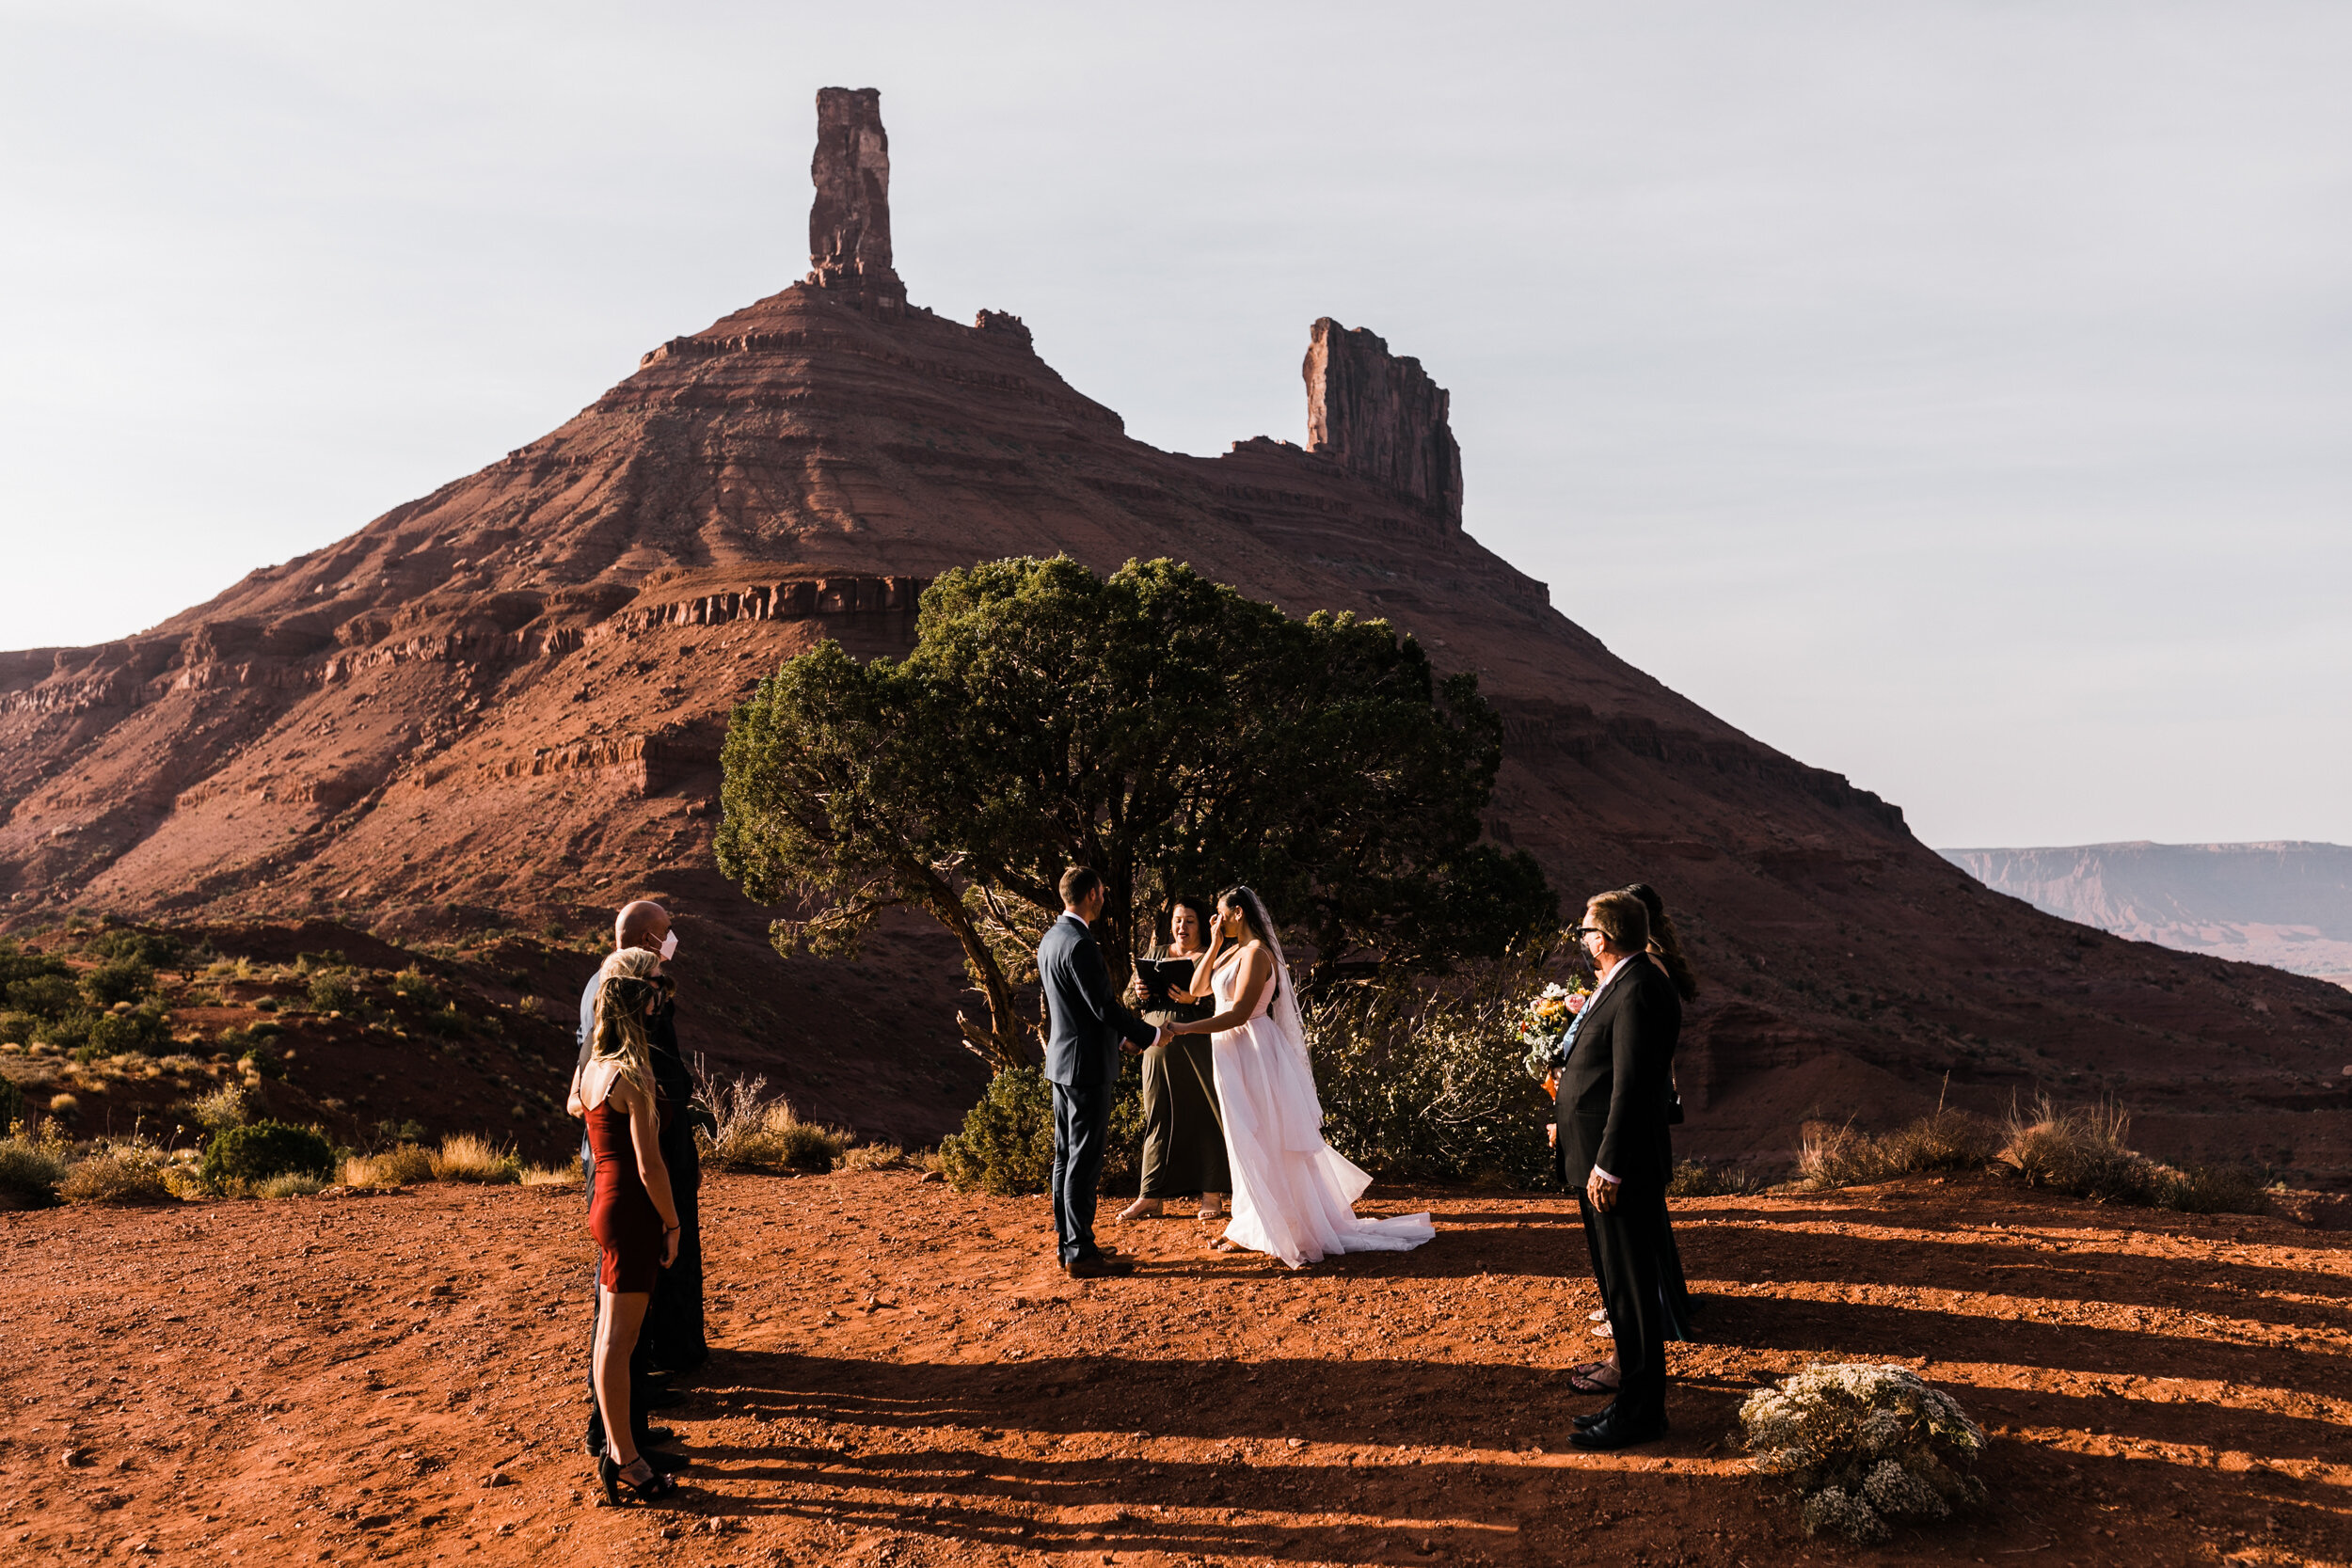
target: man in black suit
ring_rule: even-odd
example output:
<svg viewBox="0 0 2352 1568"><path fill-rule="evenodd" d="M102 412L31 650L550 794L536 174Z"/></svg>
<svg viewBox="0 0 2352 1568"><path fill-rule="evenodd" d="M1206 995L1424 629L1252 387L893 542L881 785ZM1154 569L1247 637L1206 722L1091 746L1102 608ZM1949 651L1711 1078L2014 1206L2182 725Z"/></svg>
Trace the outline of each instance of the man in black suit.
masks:
<svg viewBox="0 0 2352 1568"><path fill-rule="evenodd" d="M1658 1239L1665 1233L1665 1193L1671 1164L1667 1114L1672 1062L1680 1029L1681 1003L1674 985L1645 955L1648 940L1647 911L1634 895L1611 892L1590 901L1578 932L1601 978L1577 1021L1558 1083L1558 1138L1563 1179L1580 1187L1580 1207L1613 1334L1620 1386L1611 1404L1596 1415L1578 1417L1571 1443L1581 1449L1607 1450L1655 1440L1668 1430L1664 1410L1666 1317Z"/></svg>
<svg viewBox="0 0 2352 1568"><path fill-rule="evenodd" d="M1090 927L1104 907L1104 887L1098 872L1073 866L1058 884L1065 910L1041 941L1037 959L1050 1016L1044 1076L1053 1086L1055 1134L1051 1182L1058 1259L1071 1277L1084 1279L1131 1274L1133 1262L1103 1254L1093 1238L1093 1223L1123 1044L1138 1053L1167 1040L1168 1033L1142 1022L1121 1005Z"/></svg>

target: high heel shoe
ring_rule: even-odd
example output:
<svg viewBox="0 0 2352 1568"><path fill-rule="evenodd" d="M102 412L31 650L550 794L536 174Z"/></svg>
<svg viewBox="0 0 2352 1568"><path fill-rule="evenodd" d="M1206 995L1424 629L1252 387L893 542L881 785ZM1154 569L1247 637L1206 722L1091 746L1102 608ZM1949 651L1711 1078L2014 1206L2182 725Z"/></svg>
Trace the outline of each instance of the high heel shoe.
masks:
<svg viewBox="0 0 2352 1568"><path fill-rule="evenodd" d="M598 1477L608 1506L622 1506L621 1487L625 1482L639 1502L646 1502L670 1495L679 1488L674 1475L656 1469L642 1456L628 1466L620 1466L609 1453L598 1458Z"/></svg>

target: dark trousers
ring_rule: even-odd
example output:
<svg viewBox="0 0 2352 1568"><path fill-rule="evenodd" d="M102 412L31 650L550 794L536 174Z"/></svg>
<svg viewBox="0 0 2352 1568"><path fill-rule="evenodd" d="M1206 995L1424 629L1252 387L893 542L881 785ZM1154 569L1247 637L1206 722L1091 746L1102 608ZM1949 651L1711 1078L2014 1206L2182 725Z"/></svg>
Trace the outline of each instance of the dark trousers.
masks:
<svg viewBox="0 0 2352 1568"><path fill-rule="evenodd" d="M1051 1181L1058 1259L1065 1265L1100 1255L1092 1233L1100 1181L1105 1160L1110 1117L1117 1091L1116 1084L1071 1085L1053 1085L1054 1148Z"/></svg>
<svg viewBox="0 0 2352 1568"><path fill-rule="evenodd" d="M1669 1332L1659 1243L1666 1225L1662 1184L1628 1181L1620 1187L1615 1207L1604 1214L1579 1190L1580 1210L1613 1332L1621 1386L1613 1402L1617 1418L1639 1430L1652 1430L1664 1419L1665 1342Z"/></svg>

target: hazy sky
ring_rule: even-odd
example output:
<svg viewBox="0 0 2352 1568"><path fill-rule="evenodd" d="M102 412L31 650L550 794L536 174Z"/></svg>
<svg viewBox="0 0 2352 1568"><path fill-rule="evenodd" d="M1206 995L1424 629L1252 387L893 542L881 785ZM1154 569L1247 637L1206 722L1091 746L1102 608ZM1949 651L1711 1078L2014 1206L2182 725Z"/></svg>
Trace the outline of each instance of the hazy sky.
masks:
<svg viewBox="0 0 2352 1568"><path fill-rule="evenodd" d="M1249 435L1304 436L1299 361L1314 316L1374 327L1453 390L1472 533L1551 586L1554 603L1629 658L1755 736L1898 801L1931 845L2038 845L2116 839L2352 838L2352 5L2003 3L1084 6L126 4L0 0L0 647L87 643L130 633L542 435L633 370L640 352L776 289L803 271L815 88L879 86L892 139L897 258L914 299L956 317L983 306L1024 314L1046 359L1155 444L1201 453Z"/></svg>

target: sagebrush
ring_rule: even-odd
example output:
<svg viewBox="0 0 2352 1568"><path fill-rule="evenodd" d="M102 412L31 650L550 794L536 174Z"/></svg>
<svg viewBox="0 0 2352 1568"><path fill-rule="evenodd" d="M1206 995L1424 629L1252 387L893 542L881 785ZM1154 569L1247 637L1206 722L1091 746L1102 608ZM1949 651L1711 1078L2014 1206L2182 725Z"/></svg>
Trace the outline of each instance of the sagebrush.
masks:
<svg viewBox="0 0 2352 1568"><path fill-rule="evenodd" d="M713 1126L696 1129L697 1149L703 1164L721 1169L790 1169L830 1171L853 1136L848 1130L804 1121L787 1099L765 1097L765 1076L736 1077L724 1081L706 1077L698 1086L697 1098Z"/></svg>
<svg viewBox="0 0 2352 1568"><path fill-rule="evenodd" d="M1985 1487L1970 1473L1986 1444L1985 1434L1952 1397L1897 1364L1845 1363L1812 1366L1745 1400L1739 1417L1753 1469L1788 1483L1801 1503L1807 1533L1838 1535L1864 1544L1886 1540L1892 1524L1927 1523L1985 1502Z"/></svg>

